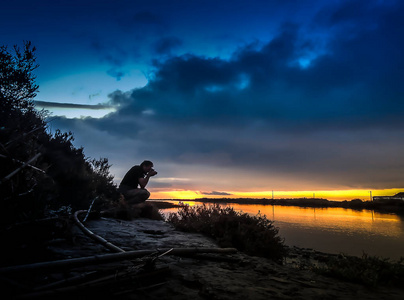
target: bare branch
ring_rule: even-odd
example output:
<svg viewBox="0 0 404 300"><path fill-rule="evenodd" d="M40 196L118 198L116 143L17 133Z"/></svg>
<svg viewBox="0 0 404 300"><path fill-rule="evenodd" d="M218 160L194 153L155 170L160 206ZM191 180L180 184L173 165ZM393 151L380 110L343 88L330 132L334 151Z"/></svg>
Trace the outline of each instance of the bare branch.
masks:
<svg viewBox="0 0 404 300"><path fill-rule="evenodd" d="M32 158L28 161L26 162L20 167L14 171L10 173L10 174L3 178L4 179L0 181L0 184L8 180L13 176L19 172L21 170L27 166L32 162L38 158L41 154L42 153L38 153Z"/></svg>
<svg viewBox="0 0 404 300"><path fill-rule="evenodd" d="M8 157L4 155L0 154L0 157L5 158L7 158L15 162L22 163L20 164L25 164L25 162L15 159ZM44 173L44 174L47 173L43 170L29 164L26 164L26 166L38 171Z"/></svg>

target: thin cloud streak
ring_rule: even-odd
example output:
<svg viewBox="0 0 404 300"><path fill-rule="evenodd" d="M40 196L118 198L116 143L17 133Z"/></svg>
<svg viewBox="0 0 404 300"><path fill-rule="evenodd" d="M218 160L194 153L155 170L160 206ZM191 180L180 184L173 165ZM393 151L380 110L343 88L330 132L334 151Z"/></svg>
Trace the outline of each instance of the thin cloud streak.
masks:
<svg viewBox="0 0 404 300"><path fill-rule="evenodd" d="M69 108L86 109L95 110L112 109L116 107L109 105L98 104L94 105L82 104L70 103L66 103L52 102L46 101L34 100L35 104L40 107L45 108Z"/></svg>
<svg viewBox="0 0 404 300"><path fill-rule="evenodd" d="M211 191L213 192L201 192L199 193L203 195L214 196L228 196L232 195L231 193L223 192L215 191Z"/></svg>

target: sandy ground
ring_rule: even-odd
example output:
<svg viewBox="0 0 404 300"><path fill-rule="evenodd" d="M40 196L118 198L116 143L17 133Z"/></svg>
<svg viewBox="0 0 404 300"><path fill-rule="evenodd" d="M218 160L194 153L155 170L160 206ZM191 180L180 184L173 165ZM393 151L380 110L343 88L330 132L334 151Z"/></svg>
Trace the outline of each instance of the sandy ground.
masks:
<svg viewBox="0 0 404 300"><path fill-rule="evenodd" d="M49 294L23 294L41 298L66 298L86 299L90 297L103 296L110 299L252 299L404 299L404 290L381 287L375 289L322 276L301 268L310 251L295 249L293 258L286 260L282 265L267 259L249 256L242 253L206 255L202 254L196 257L182 257L167 254L159 258L147 257L130 262L122 262L99 266L84 267L79 270L71 270L64 277L85 271L89 273L103 269L108 273L116 274L116 279L120 276L118 270L122 270L128 274L128 270L140 275L122 283L111 281L89 291L83 289L73 294L61 289ZM171 225L165 222L146 219L137 219L133 221L124 221L103 218L99 220L88 221L86 225L88 229L126 251L144 249L212 247L218 247L213 241L201 235L176 231ZM57 259L63 259L112 253L92 240L75 227L72 240L55 240L49 246ZM48 274L47 280L56 280L59 275ZM38 281L37 285L44 284Z"/></svg>

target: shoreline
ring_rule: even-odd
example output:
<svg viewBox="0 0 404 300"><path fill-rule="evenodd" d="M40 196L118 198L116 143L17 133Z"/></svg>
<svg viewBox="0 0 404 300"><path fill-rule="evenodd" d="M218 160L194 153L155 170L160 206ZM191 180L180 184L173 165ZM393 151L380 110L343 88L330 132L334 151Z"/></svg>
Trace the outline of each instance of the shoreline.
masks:
<svg viewBox="0 0 404 300"><path fill-rule="evenodd" d="M404 217L404 201L388 202L385 203L369 201L363 201L359 199L339 201L336 201L319 198L293 198L271 199L264 198L260 199L248 198L200 198L198 199L151 199L146 201L154 204L160 209L180 207L181 205L170 203L165 201L176 201L180 202L185 201L190 201L217 204L236 204L259 205L268 205L291 206L303 207L322 208L332 208L336 207L357 210L371 210L382 213L393 213Z"/></svg>
<svg viewBox="0 0 404 300"><path fill-rule="evenodd" d="M338 259L338 255L321 252L306 248L292 247L283 263L278 263L270 259L248 255L240 251L234 254L196 255L192 256L164 255L156 258L152 269L143 269L147 264L147 257L134 262L126 261L90 266L83 266L66 271L45 272L47 280L38 272L29 272L16 275L19 282L35 288L31 290L8 290L16 296L40 296L41 291L44 295L59 295L65 299L78 296L106 295L113 298L118 296L122 299L238 299L357 299L401 299L404 293L402 288L386 283L374 285L353 278L349 280L316 272L314 266L321 266L331 259ZM112 243L127 251L149 249L174 248L178 247L195 248L218 247L215 241L201 234L178 231L164 221L145 219L136 219L129 221L105 218L87 221L88 230L107 238ZM109 250L87 236L78 227L71 227L74 240L64 239L53 240L48 246L56 259L71 259L96 255L108 254ZM57 281L60 277L77 278L83 272L94 272L87 278L83 276L74 285L64 281ZM120 273L137 278L128 282L121 280ZM101 285L91 287L92 280L105 278ZM46 286L49 284L66 283L51 289L38 289ZM152 276L147 277L148 271Z"/></svg>
<svg viewBox="0 0 404 300"><path fill-rule="evenodd" d="M337 243L331 248L332 242L325 247L319 238L313 239L310 244L308 241L301 241L297 244L292 242L295 238L296 233L290 235L288 231L288 225L280 225L283 223L275 223L280 227L285 228L285 236L281 235L288 240L287 246L329 253L337 255L341 254L353 256L360 258L366 255L387 259L393 261L397 261L404 257L402 255L399 250L386 251L365 243L367 246L363 248L361 244L356 243L356 241L351 241L356 245L349 247L340 247ZM346 208L326 211L328 207L321 207L317 206L318 210L315 208L303 207L301 213L305 214L305 213L313 211L323 211L324 214L336 212L343 214L361 214L363 213L368 215L372 214L372 221L373 219L374 213L376 217L379 213L364 209ZM175 201L157 201L149 200L146 202L150 203L160 210L162 214L164 214L166 218L187 204L180 203L172 203ZM228 205L225 207L235 207L242 212L247 211L249 215L254 216L254 211L269 212L266 210L272 210L272 207L282 209L281 207L285 209L289 209L287 206L269 206L252 206L249 209L248 205L257 205L248 203L244 206L238 207L226 202ZM387 218L397 218L397 214L385 211L379 212L382 216L382 212ZM324 234L320 235L318 230L312 230L308 231L324 238ZM298 210L303 206L290 206L294 204L289 204L290 209ZM195 207L205 205L205 203L195 203ZM307 228L305 229L298 232L307 232ZM398 215L398 218L402 220L403 216ZM349 241L347 236L342 239ZM213 204L206 203L207 207ZM366 253L363 249L368 249ZM340 240L342 238L337 236ZM220 205L218 202L216 205Z"/></svg>

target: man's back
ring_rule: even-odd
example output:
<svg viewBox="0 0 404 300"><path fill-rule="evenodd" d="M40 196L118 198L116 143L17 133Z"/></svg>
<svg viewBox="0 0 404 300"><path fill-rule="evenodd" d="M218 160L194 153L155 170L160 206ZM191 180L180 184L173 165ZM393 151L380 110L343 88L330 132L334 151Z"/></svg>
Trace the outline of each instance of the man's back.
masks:
<svg viewBox="0 0 404 300"><path fill-rule="evenodd" d="M134 166L125 174L125 175L120 184L120 185L129 186L127 187L137 188L139 183L139 178L144 178L144 174L145 175L142 167L138 165Z"/></svg>

